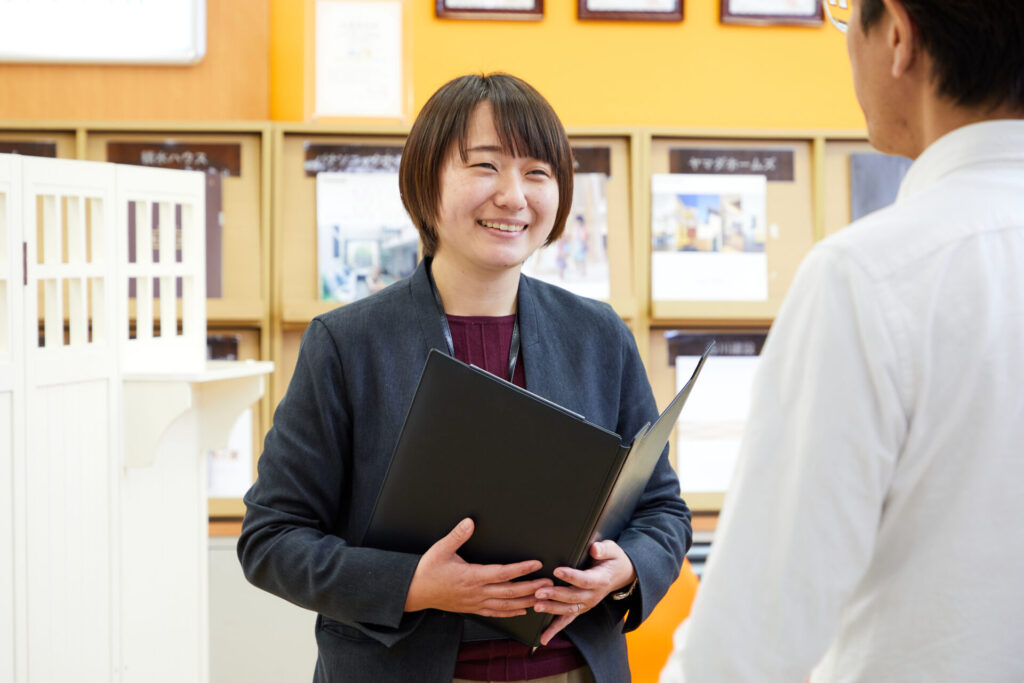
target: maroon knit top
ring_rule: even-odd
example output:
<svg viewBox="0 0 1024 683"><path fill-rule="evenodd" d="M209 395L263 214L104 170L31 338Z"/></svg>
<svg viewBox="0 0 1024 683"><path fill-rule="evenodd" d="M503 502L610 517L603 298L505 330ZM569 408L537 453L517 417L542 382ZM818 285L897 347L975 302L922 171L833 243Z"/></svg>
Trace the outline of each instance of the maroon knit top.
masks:
<svg viewBox="0 0 1024 683"><path fill-rule="evenodd" d="M456 663L455 678L476 681L514 681L531 680L568 672L586 664L583 657L570 641L560 632L545 646L539 648L531 655L529 647L513 640L488 640L466 641L461 644ZM508 360L515 315L492 317L447 315L452 336L455 356L458 360L475 365L504 379L508 379ZM521 351L513 375L513 384L525 388L524 362Z"/></svg>

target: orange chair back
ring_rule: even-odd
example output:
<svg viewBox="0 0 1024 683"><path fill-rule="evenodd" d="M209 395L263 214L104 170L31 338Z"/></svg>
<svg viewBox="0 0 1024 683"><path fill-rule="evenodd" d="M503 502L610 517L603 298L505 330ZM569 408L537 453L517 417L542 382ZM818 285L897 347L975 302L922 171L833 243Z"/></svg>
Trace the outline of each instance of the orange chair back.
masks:
<svg viewBox="0 0 1024 683"><path fill-rule="evenodd" d="M672 650L673 644L672 639L674 632L680 623L688 616L699 582L688 561L684 561L680 575L649 617L639 628L627 634L628 656L633 683L657 683L660 672Z"/></svg>

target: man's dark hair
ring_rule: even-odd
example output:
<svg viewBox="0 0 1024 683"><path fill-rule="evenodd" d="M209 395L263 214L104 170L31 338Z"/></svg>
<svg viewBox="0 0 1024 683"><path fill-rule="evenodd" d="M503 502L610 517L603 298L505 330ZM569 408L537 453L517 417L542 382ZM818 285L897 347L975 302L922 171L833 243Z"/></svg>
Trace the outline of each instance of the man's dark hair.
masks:
<svg viewBox="0 0 1024 683"><path fill-rule="evenodd" d="M562 234L571 207L573 192L573 160L571 148L562 123L546 99L525 81L507 74L495 73L488 75L466 75L448 82L428 99L413 125L404 147L399 170L399 183L402 200L420 234L425 256L433 256L439 244L436 222L441 198L441 172L453 150L466 160L469 122L474 109L483 101L489 101L493 108L494 124L502 147L515 156L528 156L550 164L558 185L559 203L553 227L544 245L554 242Z"/></svg>
<svg viewBox="0 0 1024 683"><path fill-rule="evenodd" d="M919 35L922 46L934 62L933 78L939 95L947 97L960 106L989 106L993 108L1003 105L1024 112L1024 0L896 0L905 8ZM860 14L861 27L866 33L878 22L885 10L883 0L862 0Z"/></svg>

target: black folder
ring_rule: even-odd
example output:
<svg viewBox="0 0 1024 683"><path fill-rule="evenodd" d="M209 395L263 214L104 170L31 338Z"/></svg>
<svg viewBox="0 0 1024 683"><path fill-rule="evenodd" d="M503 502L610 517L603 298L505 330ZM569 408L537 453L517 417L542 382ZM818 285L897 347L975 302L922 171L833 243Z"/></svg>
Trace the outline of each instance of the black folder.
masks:
<svg viewBox="0 0 1024 683"><path fill-rule="evenodd" d="M552 577L558 566L582 567L592 541L617 537L628 523L668 439L679 414L710 351L709 345L688 382L654 423L645 425L627 446L619 436L558 405L477 368L434 350L429 354L362 543L366 547L422 554L466 516L475 520L475 532L458 554L470 563L508 563L531 559L541 560L544 568L529 578ZM553 615L530 611L524 616L505 618L475 617L527 645L536 646Z"/></svg>

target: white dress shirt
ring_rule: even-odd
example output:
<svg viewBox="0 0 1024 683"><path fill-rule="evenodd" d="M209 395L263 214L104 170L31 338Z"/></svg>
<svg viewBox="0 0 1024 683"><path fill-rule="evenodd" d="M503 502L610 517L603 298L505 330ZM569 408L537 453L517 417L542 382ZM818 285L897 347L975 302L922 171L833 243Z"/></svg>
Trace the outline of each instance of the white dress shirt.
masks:
<svg viewBox="0 0 1024 683"><path fill-rule="evenodd" d="M1024 119L973 124L953 131L932 144L909 169L895 205L868 216L816 245L805 260L765 344L740 456L690 619L681 626L661 683L793 682L844 681L1024 681L1024 348Z"/></svg>

